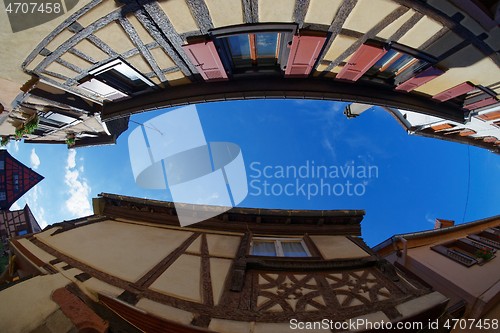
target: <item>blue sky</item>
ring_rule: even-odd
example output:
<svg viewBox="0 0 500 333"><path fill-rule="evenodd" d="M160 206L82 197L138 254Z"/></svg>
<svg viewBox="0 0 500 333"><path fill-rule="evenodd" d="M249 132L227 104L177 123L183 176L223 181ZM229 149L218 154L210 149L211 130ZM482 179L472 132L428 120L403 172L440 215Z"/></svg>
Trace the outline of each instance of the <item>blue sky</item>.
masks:
<svg viewBox="0 0 500 333"><path fill-rule="evenodd" d="M201 104L197 106L198 112L207 141L228 141L238 144L241 148L249 182L254 181L249 188L249 194L239 206L248 207L300 209L363 209L367 212L362 224L363 239L372 247L394 234L432 229L435 217L454 220L460 223L500 214L500 157L484 149L433 139L410 135L386 112L376 106L354 119L348 119L343 115L344 103L337 102L294 100L256 100ZM16 203L11 209L22 207L27 201L42 226L87 215L92 213L91 198L102 192L114 193L163 200L171 200L170 192L163 190L145 190L135 185L130 164L128 149L128 135L137 125L131 121L128 131L121 135L117 145L69 150L63 145L47 145L10 143L8 149L11 154L44 176L44 180ZM267 167L267 174L282 167L298 167L312 164L334 170L377 170L369 178L359 174L336 177L302 177L297 184L296 178L258 175ZM320 193L296 191L298 184L314 189L321 182L335 188L336 193ZM162 110L133 116L131 120L141 123L167 111ZM292 183L289 194L273 195L272 191L264 192L264 180L277 191ZM358 196L350 186L352 196L347 194L347 180L353 186L357 184ZM470 152L470 184L468 178Z"/></svg>

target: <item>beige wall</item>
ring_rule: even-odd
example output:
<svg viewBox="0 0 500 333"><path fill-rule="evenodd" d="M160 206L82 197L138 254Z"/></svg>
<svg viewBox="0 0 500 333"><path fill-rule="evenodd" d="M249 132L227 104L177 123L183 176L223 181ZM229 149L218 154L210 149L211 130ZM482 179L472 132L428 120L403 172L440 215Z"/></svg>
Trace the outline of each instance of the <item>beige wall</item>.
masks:
<svg viewBox="0 0 500 333"><path fill-rule="evenodd" d="M186 240L193 233L174 230L168 230L161 228L147 227L126 223L111 221L105 221L70 230L53 236L42 238L42 241L55 248L65 254L97 269L128 281L134 282L142 276Z"/></svg>
<svg viewBox="0 0 500 333"><path fill-rule="evenodd" d="M366 257L370 255L353 242L344 236L310 236L313 241L320 252L324 259L334 259L357 258Z"/></svg>
<svg viewBox="0 0 500 333"><path fill-rule="evenodd" d="M430 245L417 247L408 249L406 260L402 257L395 256L394 253L385 258L392 262L397 261L431 285L436 290L450 298L450 305L463 300L467 302L466 318L480 318L496 304L500 301L500 267L497 256L482 266L476 265L467 267L458 263L451 259L432 250ZM447 241L444 237L440 243Z"/></svg>
<svg viewBox="0 0 500 333"><path fill-rule="evenodd" d="M70 281L60 274L51 275L38 276L6 289L0 292L0 332L7 333L30 332L44 323L49 316L58 310L58 305L50 299L53 291L70 283Z"/></svg>

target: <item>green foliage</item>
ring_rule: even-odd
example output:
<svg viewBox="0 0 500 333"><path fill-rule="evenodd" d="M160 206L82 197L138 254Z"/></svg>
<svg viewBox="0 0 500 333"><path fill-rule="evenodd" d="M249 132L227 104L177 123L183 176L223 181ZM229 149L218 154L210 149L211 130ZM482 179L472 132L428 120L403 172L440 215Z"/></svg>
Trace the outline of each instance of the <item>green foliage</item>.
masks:
<svg viewBox="0 0 500 333"><path fill-rule="evenodd" d="M20 139L26 134L31 134L38 128L39 120L38 115L34 115L36 116L21 126L20 128L16 129L15 134L16 139Z"/></svg>
<svg viewBox="0 0 500 333"><path fill-rule="evenodd" d="M66 138L66 141L65 141L69 149L70 148L74 146L76 141L74 137L70 137Z"/></svg>
<svg viewBox="0 0 500 333"><path fill-rule="evenodd" d="M2 136L2 138L0 144L2 146L6 146L10 141L10 137L8 136Z"/></svg>
<svg viewBox="0 0 500 333"><path fill-rule="evenodd" d="M475 254L476 257L481 258L486 261L490 260L493 256L493 252L486 248L482 248L484 249L477 250Z"/></svg>

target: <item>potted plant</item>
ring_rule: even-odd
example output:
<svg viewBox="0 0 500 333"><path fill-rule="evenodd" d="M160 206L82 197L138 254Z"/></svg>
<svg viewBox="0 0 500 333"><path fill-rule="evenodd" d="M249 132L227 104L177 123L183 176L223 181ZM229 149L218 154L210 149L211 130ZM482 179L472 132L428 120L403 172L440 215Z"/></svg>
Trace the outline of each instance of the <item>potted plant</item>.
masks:
<svg viewBox="0 0 500 333"><path fill-rule="evenodd" d="M34 114L36 115L24 124L24 134L32 134L37 128L39 123L39 119L38 115Z"/></svg>
<svg viewBox="0 0 500 333"><path fill-rule="evenodd" d="M67 144L68 148L71 148L75 146L76 140L75 135L76 134L72 133L67 134L67 135L65 143Z"/></svg>
<svg viewBox="0 0 500 333"><path fill-rule="evenodd" d="M35 114L32 118L18 128L17 128L15 132L15 136L16 140L20 140L25 134L32 134L37 128L39 123L39 119L37 114Z"/></svg>
<svg viewBox="0 0 500 333"><path fill-rule="evenodd" d="M480 258L480 263L482 263L486 262L490 260L494 257L493 251L487 248L480 248L482 249L478 249L475 253L475 255L479 260Z"/></svg>

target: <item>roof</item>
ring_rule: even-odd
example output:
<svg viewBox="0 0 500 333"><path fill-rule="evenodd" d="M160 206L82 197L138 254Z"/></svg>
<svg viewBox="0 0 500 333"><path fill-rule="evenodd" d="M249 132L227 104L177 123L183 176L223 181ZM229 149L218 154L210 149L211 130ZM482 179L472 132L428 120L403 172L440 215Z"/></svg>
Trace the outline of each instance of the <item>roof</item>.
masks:
<svg viewBox="0 0 500 333"><path fill-rule="evenodd" d="M365 214L365 210L297 210L275 209L243 208L235 207L218 216L193 225L196 228L205 228L217 230L236 231L252 230L269 233L299 234L306 232L313 234L328 234L361 235L360 224ZM179 225L174 203L126 196L107 193L100 193L100 199L94 199L94 210L102 215L118 218L131 218L160 224Z"/></svg>
<svg viewBox="0 0 500 333"><path fill-rule="evenodd" d="M442 228L423 231L410 233L401 234L397 234L374 246L372 249L375 253L386 247L391 245L395 240L403 238L407 240L412 240L429 238L439 236L443 236L454 233L454 232L482 226L496 222L500 223L500 215L494 216L483 219L460 224L449 227Z"/></svg>

